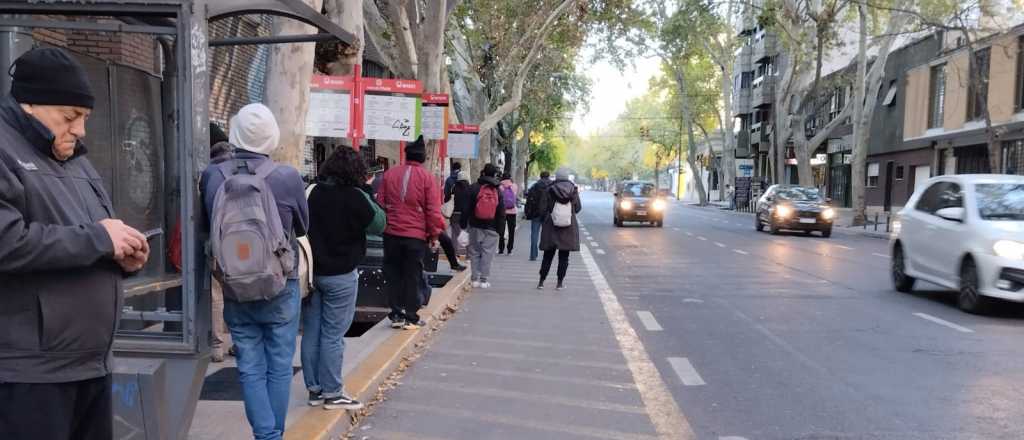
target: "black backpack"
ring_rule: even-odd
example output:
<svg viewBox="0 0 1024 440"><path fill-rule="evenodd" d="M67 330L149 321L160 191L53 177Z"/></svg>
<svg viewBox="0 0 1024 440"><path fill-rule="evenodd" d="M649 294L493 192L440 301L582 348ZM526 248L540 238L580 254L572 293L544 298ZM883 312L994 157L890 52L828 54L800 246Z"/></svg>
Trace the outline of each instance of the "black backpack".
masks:
<svg viewBox="0 0 1024 440"><path fill-rule="evenodd" d="M531 220L543 217L546 210L548 195L548 184L542 181L538 181L530 189L527 196L527 200L525 208L525 218Z"/></svg>

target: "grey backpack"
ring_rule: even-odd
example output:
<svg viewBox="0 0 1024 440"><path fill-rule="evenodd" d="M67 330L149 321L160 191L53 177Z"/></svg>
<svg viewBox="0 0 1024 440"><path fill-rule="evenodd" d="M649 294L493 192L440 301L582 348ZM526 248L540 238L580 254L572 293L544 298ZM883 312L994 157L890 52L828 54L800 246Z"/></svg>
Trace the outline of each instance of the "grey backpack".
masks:
<svg viewBox="0 0 1024 440"><path fill-rule="evenodd" d="M222 286L225 298L237 302L247 302L271 299L279 295L285 287L287 275L294 269L295 259L288 237L282 225L275 198L266 179L274 170L277 164L267 159L253 171L247 161L226 161L218 166L226 180L214 196L211 241L214 264L213 273Z"/></svg>

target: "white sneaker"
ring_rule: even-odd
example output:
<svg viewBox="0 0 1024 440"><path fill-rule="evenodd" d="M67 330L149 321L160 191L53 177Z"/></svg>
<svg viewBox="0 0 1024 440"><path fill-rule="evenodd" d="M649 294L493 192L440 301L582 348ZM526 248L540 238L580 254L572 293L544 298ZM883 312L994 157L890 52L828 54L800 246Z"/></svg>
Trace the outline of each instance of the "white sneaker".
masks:
<svg viewBox="0 0 1024 440"><path fill-rule="evenodd" d="M491 285L490 283L485 281L485 282L480 283L480 285L479 287L483 289L488 289L492 286Z"/></svg>
<svg viewBox="0 0 1024 440"><path fill-rule="evenodd" d="M471 285L472 285L473 288L480 288L481 286L481 282L477 281L472 281Z"/></svg>

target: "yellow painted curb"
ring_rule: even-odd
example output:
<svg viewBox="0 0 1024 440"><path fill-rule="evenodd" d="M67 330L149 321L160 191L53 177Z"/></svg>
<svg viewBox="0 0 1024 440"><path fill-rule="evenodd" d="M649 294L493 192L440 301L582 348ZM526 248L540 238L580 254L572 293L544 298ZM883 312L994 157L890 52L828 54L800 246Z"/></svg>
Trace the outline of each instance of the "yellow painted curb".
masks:
<svg viewBox="0 0 1024 440"><path fill-rule="evenodd" d="M375 396L378 387L396 368L400 360L410 352L430 331L432 325L450 305L456 305L460 291L469 279L468 271L457 273L445 286L433 295L429 305L419 312L421 316L428 325L415 331L397 331L380 344L354 369L345 377L345 389L360 401L367 402ZM286 430L284 437L288 439L315 440L330 439L332 434L339 435L348 429L348 411L315 411L309 411Z"/></svg>

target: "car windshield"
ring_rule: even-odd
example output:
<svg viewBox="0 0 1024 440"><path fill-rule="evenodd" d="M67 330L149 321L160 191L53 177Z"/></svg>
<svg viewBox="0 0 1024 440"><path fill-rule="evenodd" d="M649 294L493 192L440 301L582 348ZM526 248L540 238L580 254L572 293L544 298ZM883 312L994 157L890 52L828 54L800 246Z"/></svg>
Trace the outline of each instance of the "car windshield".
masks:
<svg viewBox="0 0 1024 440"><path fill-rule="evenodd" d="M979 214L984 220L1024 220L1024 184L1018 183L1005 183L1001 184L980 184L976 186Z"/></svg>
<svg viewBox="0 0 1024 440"><path fill-rule="evenodd" d="M777 196L782 199L793 201L810 201L815 202L822 201L818 188L791 187L789 188L780 188L777 192Z"/></svg>
<svg viewBox="0 0 1024 440"><path fill-rule="evenodd" d="M622 192L622 197L652 197L654 194L655 188L653 184L639 183L626 183Z"/></svg>

